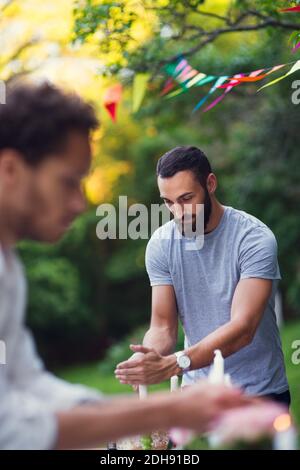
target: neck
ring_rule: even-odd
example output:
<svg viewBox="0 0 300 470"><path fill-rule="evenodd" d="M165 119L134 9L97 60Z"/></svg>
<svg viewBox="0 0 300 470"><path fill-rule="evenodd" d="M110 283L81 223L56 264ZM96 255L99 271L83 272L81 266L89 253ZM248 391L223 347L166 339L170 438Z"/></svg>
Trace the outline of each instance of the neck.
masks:
<svg viewBox="0 0 300 470"><path fill-rule="evenodd" d="M218 225L221 219L224 212L224 206L214 197L212 197L211 200L212 206L211 215L208 223L205 230L205 233L208 233L214 230Z"/></svg>

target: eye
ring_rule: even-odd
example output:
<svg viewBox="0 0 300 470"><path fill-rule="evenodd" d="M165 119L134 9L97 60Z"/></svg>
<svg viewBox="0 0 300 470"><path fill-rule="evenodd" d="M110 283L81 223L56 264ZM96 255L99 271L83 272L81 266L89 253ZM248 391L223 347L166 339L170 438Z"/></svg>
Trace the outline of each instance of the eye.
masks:
<svg viewBox="0 0 300 470"><path fill-rule="evenodd" d="M164 198L164 202L167 206L171 206L173 204L172 201L165 199Z"/></svg>
<svg viewBox="0 0 300 470"><path fill-rule="evenodd" d="M77 179L70 177L65 177L63 180L65 187L70 190L77 190L75 189L80 188L80 181L77 180Z"/></svg>
<svg viewBox="0 0 300 470"><path fill-rule="evenodd" d="M187 201L192 199L193 196L189 195L190 196L185 196L181 199L184 201Z"/></svg>

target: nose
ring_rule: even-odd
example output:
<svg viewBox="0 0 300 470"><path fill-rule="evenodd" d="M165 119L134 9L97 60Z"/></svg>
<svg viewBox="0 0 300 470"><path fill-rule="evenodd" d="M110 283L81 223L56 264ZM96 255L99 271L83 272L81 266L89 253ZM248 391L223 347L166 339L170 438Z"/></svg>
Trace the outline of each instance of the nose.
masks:
<svg viewBox="0 0 300 470"><path fill-rule="evenodd" d="M173 208L173 213L175 218L177 219L181 219L183 215L184 212L183 209L182 205L178 203L174 203Z"/></svg>
<svg viewBox="0 0 300 470"><path fill-rule="evenodd" d="M73 201L73 210L76 215L78 215L84 212L86 208L87 204L86 199L84 194L81 189L76 196Z"/></svg>

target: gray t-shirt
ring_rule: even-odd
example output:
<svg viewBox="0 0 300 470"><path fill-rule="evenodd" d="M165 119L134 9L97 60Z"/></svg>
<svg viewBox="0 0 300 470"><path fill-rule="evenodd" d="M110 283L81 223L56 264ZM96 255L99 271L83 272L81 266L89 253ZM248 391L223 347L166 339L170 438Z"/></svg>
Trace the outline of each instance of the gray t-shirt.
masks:
<svg viewBox="0 0 300 470"><path fill-rule="evenodd" d="M230 374L233 383L243 388L247 393L259 395L273 393L282 393L288 389L281 343L274 310L276 289L280 275L277 259L277 245L275 237L269 228L256 218L242 211L226 206L218 226L211 232L205 235L203 247L199 249L191 249L191 244L196 244L193 239L181 236L173 220L167 223L154 232L147 246L146 255L146 268L152 285L173 285L176 296L179 316L185 332L185 346L189 347L197 343L221 326L230 321L232 299L239 280L247 278L260 278L273 280L273 289L266 308L253 340L250 344L225 359L225 372ZM184 374L183 383L188 384L208 374L209 366Z"/></svg>

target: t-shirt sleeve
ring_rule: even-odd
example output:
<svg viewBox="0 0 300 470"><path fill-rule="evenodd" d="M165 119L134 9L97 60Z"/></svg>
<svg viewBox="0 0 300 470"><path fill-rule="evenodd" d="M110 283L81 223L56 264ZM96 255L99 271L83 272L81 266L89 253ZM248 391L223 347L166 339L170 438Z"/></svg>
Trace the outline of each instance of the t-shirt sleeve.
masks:
<svg viewBox="0 0 300 470"><path fill-rule="evenodd" d="M148 243L146 250L145 263L151 286L162 285L173 285L173 284L168 264L166 254L163 249L162 244L162 240L153 236Z"/></svg>
<svg viewBox="0 0 300 470"><path fill-rule="evenodd" d="M252 278L252 277L265 279L280 280L281 278L277 257L277 245L276 238L270 230L258 227L249 232L244 238L240 246L239 257L240 279Z"/></svg>

